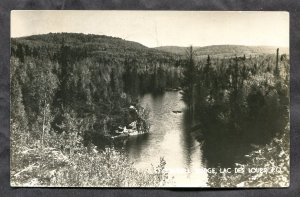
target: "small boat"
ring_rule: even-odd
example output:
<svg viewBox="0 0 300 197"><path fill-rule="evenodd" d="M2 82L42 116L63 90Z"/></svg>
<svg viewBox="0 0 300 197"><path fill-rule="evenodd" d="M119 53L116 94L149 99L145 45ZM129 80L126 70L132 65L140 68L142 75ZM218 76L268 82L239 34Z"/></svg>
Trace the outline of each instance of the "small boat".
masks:
<svg viewBox="0 0 300 197"><path fill-rule="evenodd" d="M146 122L139 119L138 119L125 126L120 126L113 132L107 135L110 139L125 138L129 137L130 136L135 136L144 134L149 132L149 128L151 127L147 126L145 127ZM134 106L130 106L130 109L136 110Z"/></svg>
<svg viewBox="0 0 300 197"><path fill-rule="evenodd" d="M149 132L141 132L136 131L128 133L129 136L133 136L140 135L148 133Z"/></svg>
<svg viewBox="0 0 300 197"><path fill-rule="evenodd" d="M178 114L176 113L181 113L183 112L179 110L175 110L171 112Z"/></svg>
<svg viewBox="0 0 300 197"><path fill-rule="evenodd" d="M111 139L124 138L131 136L135 136L145 134L149 132L140 132L136 130L132 129L125 129L125 130L121 132L116 132L118 131L114 132L118 135L110 135L110 137Z"/></svg>

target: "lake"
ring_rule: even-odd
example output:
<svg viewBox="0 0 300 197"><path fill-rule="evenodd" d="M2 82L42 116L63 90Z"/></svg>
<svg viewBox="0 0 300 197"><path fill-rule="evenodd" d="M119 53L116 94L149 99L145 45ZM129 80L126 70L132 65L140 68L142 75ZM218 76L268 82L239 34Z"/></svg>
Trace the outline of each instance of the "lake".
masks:
<svg viewBox="0 0 300 197"><path fill-rule="evenodd" d="M188 119L185 103L181 99L181 94L177 91L168 91L161 94L145 94L139 97L139 102L142 107L150 109L149 119L151 126L149 133L137 136L130 136L123 145L122 148L128 155L130 161L134 163L134 167L138 169L149 169L158 165L162 156L166 162L166 169L169 173L169 177L172 177L177 187L204 187L216 181L204 169L214 168L218 169L225 168L232 168L237 163L247 163L248 161L245 155L256 149L258 144L263 146L268 143L275 136L269 135L256 135L255 132L244 132L248 135L243 138L241 134L232 128L232 124L224 124L214 118L218 116L218 113L210 112L211 114L202 113L202 120L206 120L206 124L200 124L202 129L195 132L191 132L191 122L194 121ZM257 131L264 129L270 130L264 126L264 122L259 121L255 123ZM196 140L196 133L200 141ZM241 117L238 121L243 122ZM222 177L222 174L217 175Z"/></svg>
<svg viewBox="0 0 300 197"><path fill-rule="evenodd" d="M160 95L146 94L140 97L140 103L143 107L147 107L151 110L150 117L151 128L149 134L138 136L131 136L126 144L125 149L129 154L129 158L134 164L136 168L145 169L150 169L152 164L155 166L159 165L160 157L162 157L166 160L166 168L169 172L169 176L174 178L177 186L206 186L207 178L207 174L199 172L199 169L205 167L201 161L202 155L200 143L195 140L191 133L186 129L184 115L185 105L181 99L181 93L174 91L170 91ZM172 111L181 111L176 114Z"/></svg>

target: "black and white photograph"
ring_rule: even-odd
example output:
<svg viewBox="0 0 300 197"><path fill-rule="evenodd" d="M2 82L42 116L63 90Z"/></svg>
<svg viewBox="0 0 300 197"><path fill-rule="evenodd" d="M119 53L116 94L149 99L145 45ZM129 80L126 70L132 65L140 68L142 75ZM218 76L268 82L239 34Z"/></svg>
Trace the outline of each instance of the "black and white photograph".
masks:
<svg viewBox="0 0 300 197"><path fill-rule="evenodd" d="M281 11L187 11L67 10L12 10L11 14L10 77L10 183L12 187L149 187L245 188L290 187L290 90L289 13Z"/></svg>

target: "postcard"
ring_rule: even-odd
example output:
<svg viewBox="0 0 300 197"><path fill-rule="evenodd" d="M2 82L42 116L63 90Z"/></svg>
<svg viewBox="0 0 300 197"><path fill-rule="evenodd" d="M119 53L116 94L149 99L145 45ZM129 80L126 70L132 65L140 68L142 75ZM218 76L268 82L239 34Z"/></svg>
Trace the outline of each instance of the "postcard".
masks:
<svg viewBox="0 0 300 197"><path fill-rule="evenodd" d="M160 11L76 10L16 10L11 12L11 61L10 74L11 102L10 131L11 135L10 180L12 187L209 187L213 188L250 187L288 187L290 182L289 162L290 124L290 106L289 13L274 11Z"/></svg>

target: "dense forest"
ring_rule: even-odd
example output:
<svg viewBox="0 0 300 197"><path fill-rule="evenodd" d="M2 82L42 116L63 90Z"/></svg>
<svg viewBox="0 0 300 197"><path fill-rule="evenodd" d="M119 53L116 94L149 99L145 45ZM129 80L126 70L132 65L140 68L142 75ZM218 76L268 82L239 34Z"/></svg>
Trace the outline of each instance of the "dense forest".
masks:
<svg viewBox="0 0 300 197"><path fill-rule="evenodd" d="M42 140L40 136L45 130L59 132L66 131L66 120L72 113L80 122L84 138L89 141L97 135L113 131L116 127L128 124L128 109L130 105L137 105L137 94L148 92L161 92L166 88L178 87L181 70L179 66L180 59L171 54L159 52L145 47L140 44L106 36L101 36L77 34L49 34L15 39L12 39L11 60L12 98L13 104L12 119L18 119L17 123L22 124L22 128L27 128L31 131L36 132L35 137Z"/></svg>
<svg viewBox="0 0 300 197"><path fill-rule="evenodd" d="M200 52L191 47L183 53L176 53L166 50L148 48L138 43L107 36L77 34L71 33L51 33L11 39L11 178L13 185L90 186L161 186L170 181L168 175L164 170L166 163L162 157L159 165L151 171L139 171L133 168L125 156L111 148L99 149L95 148L106 144L103 140L99 140L136 120L130 110L133 106L138 112L139 120L147 122L147 111L139 105L139 95L147 93L160 94L167 90L182 90L182 98L188 107L185 116L190 122L190 130L195 133L198 140L202 142L203 156L207 166L222 166L235 165L227 162L229 157L241 157L250 152L250 146L270 144L275 137L283 139L289 119L289 56L274 50L274 54L261 52L248 54L242 50L236 53L240 49L229 50L229 56L221 51L218 56L212 56L205 52L206 48ZM215 138L222 139L217 146Z"/></svg>
<svg viewBox="0 0 300 197"><path fill-rule="evenodd" d="M196 54L191 46L187 52L182 81L182 98L187 105L186 117L190 122L190 127L196 134L198 140L202 143L203 159L207 166L212 167L233 167L247 155L249 157L247 165L256 167L273 166L279 166L284 167L280 179L260 176L262 182L251 181L246 183L247 186L263 185L268 186L279 186L284 182L280 182L281 178L288 179L289 135L289 60L287 54L279 54L279 49L272 55L261 55L254 58L245 56L219 59L208 57L197 62ZM215 187L226 186L234 186L239 183L239 179L231 177L225 177L222 175L217 175L210 179L210 185ZM246 177L238 176L244 181L248 179L251 180L251 174Z"/></svg>
<svg viewBox="0 0 300 197"><path fill-rule="evenodd" d="M26 146L29 150L35 147L43 148L48 147L56 147L64 153L73 154L80 149L82 143L86 147L90 147L94 144L101 146L103 142L101 137L114 132L117 128L125 126L134 120L130 115L130 106L134 106L140 113L144 112L138 104L138 97L139 93L152 92L159 93L168 88L174 88L179 86L179 79L181 71L180 63L181 59L169 53L157 51L146 47L140 44L116 38L104 36L64 33L51 33L46 35L38 35L20 38L12 38L11 43L11 104L12 158L17 159L21 147ZM23 161L12 160L12 171L15 172L22 167L30 164ZM146 118L144 114L139 114L140 118Z"/></svg>

